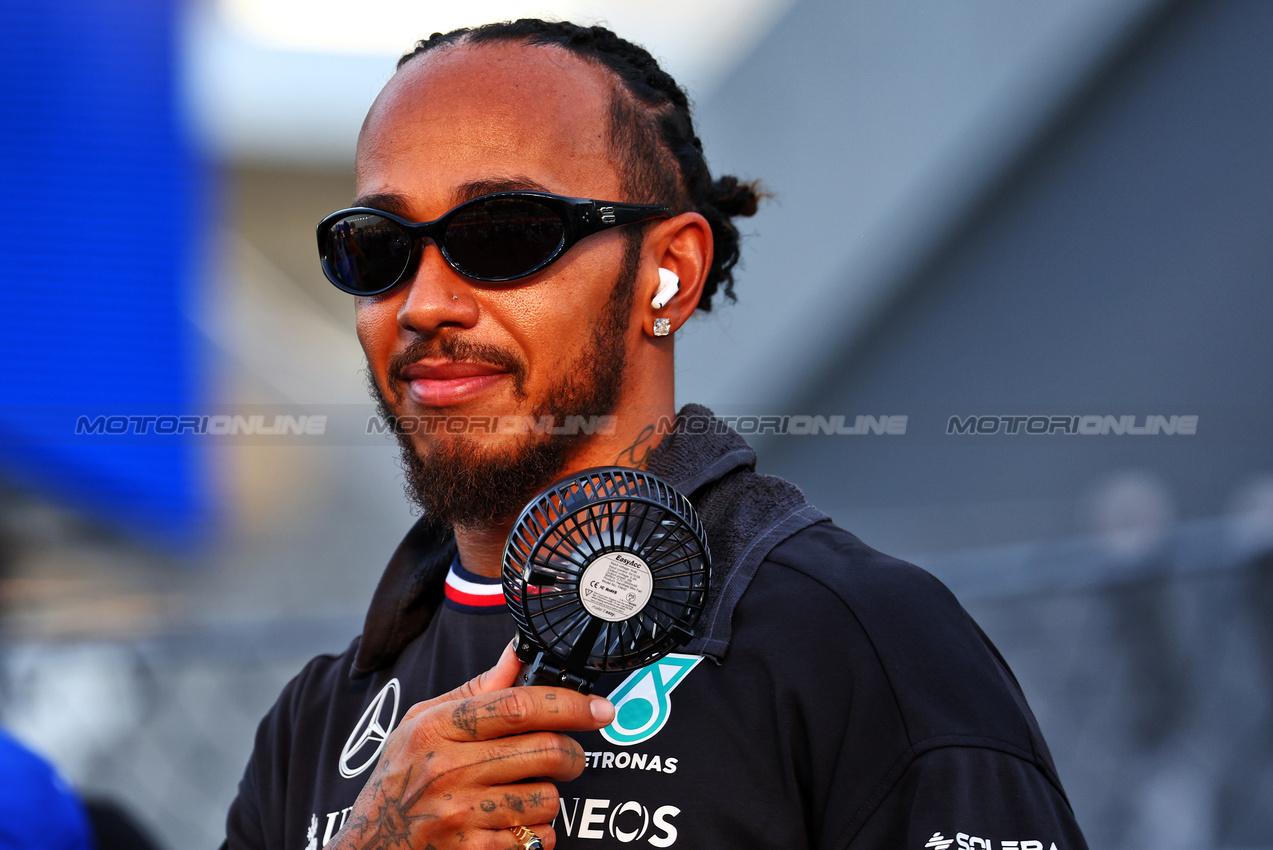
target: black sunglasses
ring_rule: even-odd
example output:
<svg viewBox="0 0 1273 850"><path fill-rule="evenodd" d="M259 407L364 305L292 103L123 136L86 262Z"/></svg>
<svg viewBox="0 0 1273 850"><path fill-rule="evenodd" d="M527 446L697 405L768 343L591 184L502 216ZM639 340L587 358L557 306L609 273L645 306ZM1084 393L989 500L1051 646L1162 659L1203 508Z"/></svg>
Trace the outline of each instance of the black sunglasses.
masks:
<svg viewBox="0 0 1273 850"><path fill-rule="evenodd" d="M432 222L416 223L384 211L367 208L351 208L330 214L317 225L318 248L324 273L335 286L354 295L374 295L386 292L413 275L422 255L424 238L432 239L451 268L471 279L487 282L505 282L529 276L552 264L581 239L606 229L673 215L665 206L629 204L566 197L542 192L510 191L480 196L459 205Z"/></svg>

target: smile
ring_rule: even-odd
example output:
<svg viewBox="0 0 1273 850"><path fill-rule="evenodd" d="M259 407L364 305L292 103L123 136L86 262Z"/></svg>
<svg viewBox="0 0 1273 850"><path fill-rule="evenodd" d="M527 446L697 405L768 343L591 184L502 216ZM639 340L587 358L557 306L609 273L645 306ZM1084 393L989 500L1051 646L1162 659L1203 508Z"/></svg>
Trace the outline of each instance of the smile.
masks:
<svg viewBox="0 0 1273 850"><path fill-rule="evenodd" d="M402 370L401 377L407 385L408 393L414 402L424 406L446 406L464 403L482 394L507 377L507 373L498 367L482 363L426 360L414 363Z"/></svg>

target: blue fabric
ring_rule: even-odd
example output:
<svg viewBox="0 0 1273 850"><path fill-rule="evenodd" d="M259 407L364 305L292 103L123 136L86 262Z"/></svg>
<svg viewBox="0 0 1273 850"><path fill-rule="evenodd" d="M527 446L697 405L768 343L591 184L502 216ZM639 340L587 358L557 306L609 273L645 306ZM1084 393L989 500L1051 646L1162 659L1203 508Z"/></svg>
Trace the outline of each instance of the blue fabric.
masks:
<svg viewBox="0 0 1273 850"><path fill-rule="evenodd" d="M91 850L93 846L87 817L78 799L49 763L0 730L0 850Z"/></svg>
<svg viewBox="0 0 1273 850"><path fill-rule="evenodd" d="M197 402L192 330L182 307L191 302L199 233L199 166L184 125L177 79L177 3L173 0L43 0L5 4L0 20L0 75L6 87L0 101L0 234L0 297L0 475L67 502L118 526L184 543L207 515L191 437L97 436L75 432L80 417L184 414Z"/></svg>

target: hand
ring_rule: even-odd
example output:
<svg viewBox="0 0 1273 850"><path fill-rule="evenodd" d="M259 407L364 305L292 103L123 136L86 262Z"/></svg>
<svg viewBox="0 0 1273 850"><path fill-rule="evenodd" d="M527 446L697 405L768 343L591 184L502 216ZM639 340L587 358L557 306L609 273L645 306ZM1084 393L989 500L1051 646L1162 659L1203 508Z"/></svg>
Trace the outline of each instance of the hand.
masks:
<svg viewBox="0 0 1273 850"><path fill-rule="evenodd" d="M555 834L551 824L561 803L556 788L549 780L567 781L580 775L585 763L581 745L560 731L598 730L612 721L615 709L605 698L583 695L563 688L513 687L521 665L510 645L494 667L448 694L414 705L388 739L374 771L356 801L344 828L329 842L328 850L386 850L392 848L447 850L463 844L466 850L515 850L520 846L507 827L523 824L538 834L547 850L555 847Z"/></svg>

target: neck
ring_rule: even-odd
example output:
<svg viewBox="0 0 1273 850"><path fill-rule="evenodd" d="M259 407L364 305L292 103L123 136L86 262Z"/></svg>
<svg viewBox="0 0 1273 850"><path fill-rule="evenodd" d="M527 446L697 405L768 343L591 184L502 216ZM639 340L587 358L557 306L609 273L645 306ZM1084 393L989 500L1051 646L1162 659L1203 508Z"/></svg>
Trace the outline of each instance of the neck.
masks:
<svg viewBox="0 0 1273 850"><path fill-rule="evenodd" d="M572 456L555 480L560 480L583 470L597 467L616 466L644 469L650 454L665 436L656 428L660 418L671 420L675 415L669 398L664 410L647 410L644 416L633 416L631 412L616 417L615 433L608 435L597 435ZM504 547L513 525L513 517L506 522L488 526L461 526L454 530L461 563L470 572L489 577L500 577Z"/></svg>
<svg viewBox="0 0 1273 850"><path fill-rule="evenodd" d="M481 527L456 527L455 534L460 561L468 571L488 577L500 577L504 546L512 526L512 521L497 526Z"/></svg>

